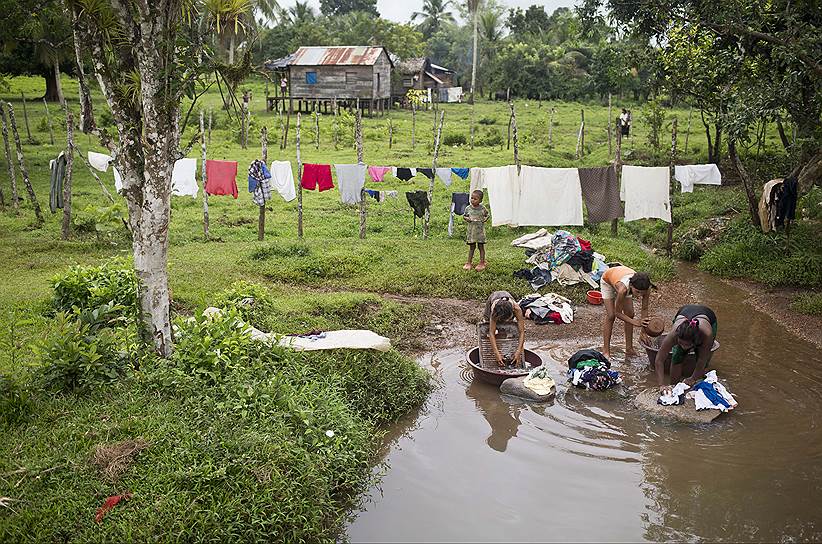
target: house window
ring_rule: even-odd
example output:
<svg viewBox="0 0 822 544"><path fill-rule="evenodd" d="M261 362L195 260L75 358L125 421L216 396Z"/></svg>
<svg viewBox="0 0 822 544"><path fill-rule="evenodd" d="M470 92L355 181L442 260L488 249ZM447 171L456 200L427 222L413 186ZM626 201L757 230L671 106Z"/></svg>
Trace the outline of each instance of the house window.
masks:
<svg viewBox="0 0 822 544"><path fill-rule="evenodd" d="M346 85L352 85L356 83L357 81L357 73L355 72L346 72L345 75L345 79Z"/></svg>
<svg viewBox="0 0 822 544"><path fill-rule="evenodd" d="M413 82L412 79L403 79L403 83L402 81L404 87L411 87L413 86Z"/></svg>
<svg viewBox="0 0 822 544"><path fill-rule="evenodd" d="M317 84L317 72L313 71L309 71L311 72L306 72L306 84L310 85L314 85Z"/></svg>

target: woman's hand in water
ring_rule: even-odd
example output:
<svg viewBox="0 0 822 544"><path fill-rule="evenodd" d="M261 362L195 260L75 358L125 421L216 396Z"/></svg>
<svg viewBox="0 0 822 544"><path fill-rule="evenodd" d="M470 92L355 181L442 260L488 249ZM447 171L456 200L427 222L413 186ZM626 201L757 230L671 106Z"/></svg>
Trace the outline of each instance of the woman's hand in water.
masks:
<svg viewBox="0 0 822 544"><path fill-rule="evenodd" d="M672 387L668 385L664 385L659 387L660 396L668 396L672 394Z"/></svg>
<svg viewBox="0 0 822 544"><path fill-rule="evenodd" d="M521 361L522 357L522 351L518 349L514 354L513 357L513 361L516 365L517 364Z"/></svg>

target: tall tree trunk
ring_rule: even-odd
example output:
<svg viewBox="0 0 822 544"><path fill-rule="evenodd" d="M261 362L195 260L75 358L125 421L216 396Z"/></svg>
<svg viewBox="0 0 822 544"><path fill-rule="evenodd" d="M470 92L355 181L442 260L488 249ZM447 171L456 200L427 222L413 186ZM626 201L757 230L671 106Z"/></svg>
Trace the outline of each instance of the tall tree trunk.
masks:
<svg viewBox="0 0 822 544"><path fill-rule="evenodd" d="M754 191L754 183L747 172L738 155L734 139L729 138L728 145L730 158L743 183L749 207L749 211L752 224L758 227L761 227L760 219L758 211L758 200Z"/></svg>
<svg viewBox="0 0 822 544"><path fill-rule="evenodd" d="M59 58L55 58L53 63L53 67L56 89L56 94L58 102L63 106L65 106L65 100L62 88L62 84L60 76L60 67Z"/></svg>
<svg viewBox="0 0 822 544"><path fill-rule="evenodd" d="M715 136L714 141L713 160L712 162L718 165L721 161L722 139L722 128L721 124L717 122L715 125Z"/></svg>
<svg viewBox="0 0 822 544"><path fill-rule="evenodd" d="M228 61L230 65L234 63L235 49L235 35L232 33L229 40Z"/></svg>
<svg viewBox="0 0 822 544"><path fill-rule="evenodd" d="M787 151L791 146L790 142L787 137L785 133L783 124L781 118L781 116L777 116L776 121L777 130L782 144L784 149Z"/></svg>
<svg viewBox="0 0 822 544"><path fill-rule="evenodd" d="M476 74L477 70L478 36L478 4L474 7L473 14L473 40L472 63L471 93L470 97L471 111L470 134L470 148L473 149L474 145L474 136L475 104Z"/></svg>
<svg viewBox="0 0 822 544"><path fill-rule="evenodd" d="M58 89L58 84L53 67L47 70L43 74L43 78L45 79L46 87L43 97L50 102L60 102L60 91Z"/></svg>
<svg viewBox="0 0 822 544"><path fill-rule="evenodd" d="M80 100L80 121L79 125L81 132L88 133L96 129L93 113L93 108L89 89L84 68L80 40L79 20L72 10L72 19L73 37L75 53L75 66L78 80Z"/></svg>

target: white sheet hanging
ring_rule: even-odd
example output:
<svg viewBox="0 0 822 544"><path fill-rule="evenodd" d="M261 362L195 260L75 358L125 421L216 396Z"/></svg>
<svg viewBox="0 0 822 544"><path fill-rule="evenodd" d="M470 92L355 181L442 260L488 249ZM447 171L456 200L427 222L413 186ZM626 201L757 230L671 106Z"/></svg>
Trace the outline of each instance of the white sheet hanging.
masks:
<svg viewBox="0 0 822 544"><path fill-rule="evenodd" d="M668 167L647 167L624 165L622 169L622 188L624 192L625 208L625 215L624 219L626 222L640 219L653 218L661 219L669 223L671 222L671 214L669 188L670 171Z"/></svg>
<svg viewBox="0 0 822 544"><path fill-rule="evenodd" d="M519 188L518 203L515 207L516 212L514 223L520 226L542 226L583 225L583 208L582 193L578 170L574 168L547 168L522 166L519 178Z"/></svg>
<svg viewBox="0 0 822 544"><path fill-rule="evenodd" d="M196 179L197 164L197 160L193 158L184 158L175 162L172 173L172 194L178 196L189 196L196 198L199 190Z"/></svg>

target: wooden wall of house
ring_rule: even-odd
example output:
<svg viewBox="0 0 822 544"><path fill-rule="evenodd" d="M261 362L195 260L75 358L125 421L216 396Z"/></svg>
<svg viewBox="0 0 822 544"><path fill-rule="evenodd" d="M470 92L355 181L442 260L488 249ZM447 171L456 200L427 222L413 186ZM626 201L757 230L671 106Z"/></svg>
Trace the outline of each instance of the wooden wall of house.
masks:
<svg viewBox="0 0 822 544"><path fill-rule="evenodd" d="M291 96L298 98L334 99L357 98L370 100L373 96L374 79L372 66L321 65L321 66L290 66ZM312 85L306 83L306 72L317 72L317 83Z"/></svg>
<svg viewBox="0 0 822 544"><path fill-rule="evenodd" d="M374 99L390 98L392 89L391 70L391 64L387 55L384 50L378 58L374 65L373 94Z"/></svg>

